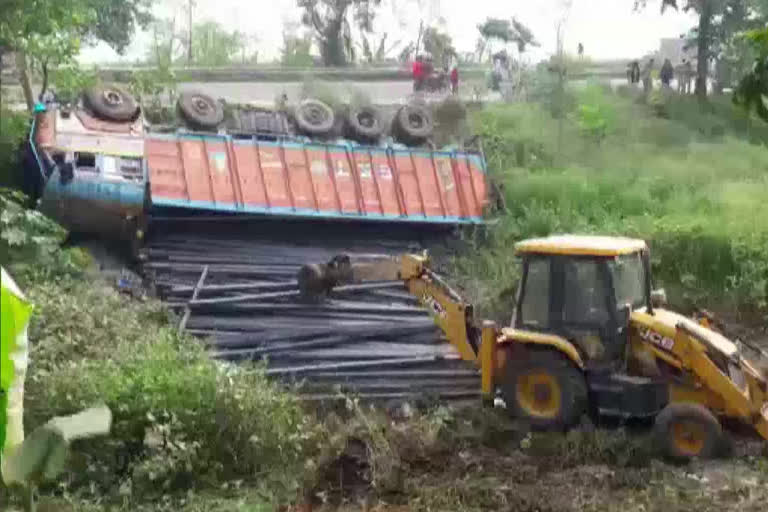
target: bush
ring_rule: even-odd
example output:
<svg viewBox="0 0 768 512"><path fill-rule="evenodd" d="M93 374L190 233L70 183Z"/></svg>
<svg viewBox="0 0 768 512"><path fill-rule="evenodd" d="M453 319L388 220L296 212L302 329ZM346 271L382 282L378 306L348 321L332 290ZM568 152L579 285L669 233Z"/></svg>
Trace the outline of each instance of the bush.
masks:
<svg viewBox="0 0 768 512"><path fill-rule="evenodd" d="M106 403L114 413L113 428L110 437L73 445L72 469L62 486L70 496L108 498L133 494L137 504L180 489L192 489L234 480L249 481L265 503L292 502L305 480L305 460L314 454L322 434L314 420L303 411L297 398L268 381L261 368L245 366L233 367L211 360L200 341L177 333L171 314L155 301L138 302L116 292L90 264L88 255L77 249L61 249L65 231L38 212L22 208L23 196L6 190L0 194L0 262L9 269L35 307L30 326L31 353L25 388L25 426L30 431L55 416L70 414L97 403Z"/></svg>
<svg viewBox="0 0 768 512"><path fill-rule="evenodd" d="M90 258L84 251L74 248L61 250L60 246L66 236L66 231L52 220L35 210L28 210L22 205L28 201L22 193L0 188L0 264L7 267L22 284L31 280L43 281L66 275L79 275L90 263Z"/></svg>
<svg viewBox="0 0 768 512"><path fill-rule="evenodd" d="M20 163L18 159L20 142L28 135L29 129L29 114L26 112L16 112L9 110L3 106L0 106L0 187L7 187L20 188L20 174L18 170Z"/></svg>
<svg viewBox="0 0 768 512"><path fill-rule="evenodd" d="M84 281L66 278L34 285L26 290L36 309L29 335L34 344L27 384L26 416L30 429L54 415L70 413L97 402L105 402L115 414L111 437L90 444L79 453L67 485L84 493L89 486L108 494L130 491L143 499L159 494L234 479L250 481L274 499L291 500L302 483L305 459L318 433L310 417L305 415L296 398L278 389L258 368L224 366L210 359L199 341L178 335L158 303L136 303L95 279Z"/></svg>
<svg viewBox="0 0 768 512"><path fill-rule="evenodd" d="M768 210L764 198L768 196L768 155L764 148L735 137L737 133L727 127L724 136L716 138L691 130L680 121L657 119L649 108L600 90L589 90L576 97L592 96L591 104L599 104L614 120L601 127L601 146L585 145L578 118L568 119L562 127L562 140L557 143L558 123L545 109L535 105L498 105L478 113L473 120L484 138L487 161L494 179L502 185L508 210L470 255L455 262L464 282L479 288L479 306L507 322L512 309L516 276L511 245L523 238L565 232L636 236L650 241L656 284L666 287L673 302L678 305L768 309L768 226L754 220L768 217ZM535 154L521 158L519 146L536 148Z"/></svg>

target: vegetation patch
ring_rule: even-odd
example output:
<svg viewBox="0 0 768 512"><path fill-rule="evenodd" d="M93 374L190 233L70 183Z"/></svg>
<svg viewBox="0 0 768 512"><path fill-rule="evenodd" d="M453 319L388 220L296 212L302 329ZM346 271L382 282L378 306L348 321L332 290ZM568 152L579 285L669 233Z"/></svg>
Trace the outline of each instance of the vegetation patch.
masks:
<svg viewBox="0 0 768 512"><path fill-rule="evenodd" d="M512 245L521 238L565 232L636 236L650 241L656 284L666 288L675 304L681 307L708 306L723 309L764 310L768 307L768 228L758 220L768 216L764 199L768 194L768 156L763 135L752 143L737 137L738 131L725 121L717 136L688 127L688 99L666 98L670 119L659 118L646 106L593 85L582 91L573 91L577 103L567 115L554 118L544 104L521 104L490 107L474 115L475 127L483 136L489 169L502 188L507 210L496 212L499 221L477 244L470 256L457 262L457 275L466 275L466 286L476 303L494 315L510 313L516 276ZM765 132L766 124L755 117L749 119L753 136ZM733 119L744 113L729 106Z"/></svg>

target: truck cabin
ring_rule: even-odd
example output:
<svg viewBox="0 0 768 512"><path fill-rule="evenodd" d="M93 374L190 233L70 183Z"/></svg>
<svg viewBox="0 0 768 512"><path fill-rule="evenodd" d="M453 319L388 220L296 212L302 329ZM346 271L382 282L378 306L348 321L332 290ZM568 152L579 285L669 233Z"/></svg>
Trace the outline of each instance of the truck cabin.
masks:
<svg viewBox="0 0 768 512"><path fill-rule="evenodd" d="M522 259L522 274L517 303L512 322L514 329L553 334L573 341L589 361L597 364L615 362L622 358L627 343L630 313L641 308L652 314L649 251L644 241L622 238L587 236L553 236L523 241L516 245L516 252Z"/></svg>

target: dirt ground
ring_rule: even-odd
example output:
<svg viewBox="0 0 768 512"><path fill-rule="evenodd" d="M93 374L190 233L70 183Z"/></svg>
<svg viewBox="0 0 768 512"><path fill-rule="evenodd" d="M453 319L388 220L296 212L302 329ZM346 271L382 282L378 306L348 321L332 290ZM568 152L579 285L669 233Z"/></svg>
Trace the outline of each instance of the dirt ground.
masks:
<svg viewBox="0 0 768 512"><path fill-rule="evenodd" d="M326 475L327 479L315 495L312 510L349 512L359 510L388 512L413 511L515 511L521 512L612 511L662 512L745 511L765 510L768 499L768 445L760 440L739 434L732 437L730 453L724 458L681 465L670 464L660 459L655 451L647 429L634 427L630 430L622 428L596 429L589 424L569 433L529 433L499 415L470 408L458 412L435 440L425 440L417 418L400 427L401 435L385 434L389 441L386 464L381 461L382 452L358 442ZM391 478L393 469L398 477Z"/></svg>

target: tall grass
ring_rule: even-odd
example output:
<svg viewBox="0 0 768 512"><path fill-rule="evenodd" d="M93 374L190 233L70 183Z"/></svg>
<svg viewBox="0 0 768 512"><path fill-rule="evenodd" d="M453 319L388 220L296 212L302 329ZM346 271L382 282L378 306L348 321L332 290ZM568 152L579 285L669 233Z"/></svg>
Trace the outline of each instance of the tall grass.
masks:
<svg viewBox="0 0 768 512"><path fill-rule="evenodd" d="M481 284L478 300L493 312L509 313L512 296L508 291L514 284L512 244L521 238L566 232L637 236L650 241L656 284L666 287L677 306L708 305L765 310L768 305L768 151L763 144L755 144L755 134L766 133L766 124L750 118L752 144L728 123L742 115L738 111L720 115L723 129L714 133L691 128L686 120L696 116L715 117L711 110L703 114L689 111L694 106L686 99L663 97L663 109L674 112L678 120L658 118L658 110L592 85L581 91L575 91L576 104L565 120L561 138L557 137L558 123L542 105L530 104L491 106L475 115L475 126L484 136L486 154L493 178L502 184L508 209L472 258L458 261L463 273Z"/></svg>

